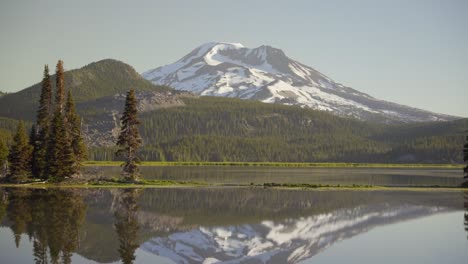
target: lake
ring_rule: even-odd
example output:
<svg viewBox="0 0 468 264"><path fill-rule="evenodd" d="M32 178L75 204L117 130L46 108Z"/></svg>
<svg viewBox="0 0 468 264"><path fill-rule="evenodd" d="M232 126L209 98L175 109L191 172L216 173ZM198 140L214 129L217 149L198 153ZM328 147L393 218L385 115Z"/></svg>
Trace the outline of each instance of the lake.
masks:
<svg viewBox="0 0 468 264"><path fill-rule="evenodd" d="M468 194L460 191L344 190L293 190L252 187L207 187L201 188L120 189L44 189L4 188L0 190L0 263L229 263L468 263Z"/></svg>
<svg viewBox="0 0 468 264"><path fill-rule="evenodd" d="M162 166L143 166L141 169L142 176L146 179L150 179L204 182L214 184L248 184L252 183L256 184L271 183L300 183L342 185L350 185L354 184L363 185L392 186L460 186L463 177L461 169L429 168L309 168L264 167L208 166L170 166L166 167ZM86 170L93 175L97 175L100 177L110 178L120 174L121 168L117 167L87 167Z"/></svg>

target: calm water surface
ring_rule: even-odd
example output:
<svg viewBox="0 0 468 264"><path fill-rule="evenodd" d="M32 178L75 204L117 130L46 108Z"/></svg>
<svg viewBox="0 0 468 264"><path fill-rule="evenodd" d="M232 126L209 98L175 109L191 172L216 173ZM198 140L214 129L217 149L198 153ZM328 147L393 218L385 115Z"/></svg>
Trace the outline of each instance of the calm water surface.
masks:
<svg viewBox="0 0 468 264"><path fill-rule="evenodd" d="M254 263L468 263L468 193L433 191L314 191L219 187L214 188L122 189L34 189L16 188L0 189L0 263Z"/></svg>
<svg viewBox="0 0 468 264"><path fill-rule="evenodd" d="M419 168L413 169L385 168L293 168L259 167L200 166L202 167L181 166L179 167L156 167L141 167L142 176L147 179L155 179L185 181L192 181L225 184L249 184L251 183L260 184L272 182L279 183L339 184L346 185L358 184L363 185L396 186L426 186L430 185L449 186L458 186L462 181L463 176L461 169L423 169ZM114 177L120 173L121 167L97 167L93 168L86 168L94 175L98 175L102 177Z"/></svg>

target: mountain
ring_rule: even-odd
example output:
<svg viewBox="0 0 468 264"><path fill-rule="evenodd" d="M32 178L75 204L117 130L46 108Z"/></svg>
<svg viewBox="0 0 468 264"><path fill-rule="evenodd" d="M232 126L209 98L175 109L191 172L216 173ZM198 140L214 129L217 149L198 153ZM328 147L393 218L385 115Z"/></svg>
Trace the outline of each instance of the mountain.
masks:
<svg viewBox="0 0 468 264"><path fill-rule="evenodd" d="M268 103L279 103L289 105L297 105L319 110L329 111L340 116L348 116L360 119L384 122L420 122L453 120L458 118L449 115L439 114L377 99L371 96L336 82L314 69L290 58L282 50L268 46L262 46L253 49L247 48L240 44L212 42L200 46L173 64L166 65L143 73L143 77L158 85L167 85L179 90L185 90L201 95L233 97L256 100Z"/></svg>
<svg viewBox="0 0 468 264"><path fill-rule="evenodd" d="M462 153L460 149L464 142L464 131L468 125L468 119L443 122L384 124L340 117L329 112L303 107L264 103L253 100L195 95L191 93L174 90L165 86L156 86L143 78L129 65L115 60L105 60L89 64L83 68L65 72L66 87L71 89L77 100L77 111L83 118L83 132L89 147L91 160L114 160L114 148L126 91L131 88L137 89L138 106L142 123L140 129L144 145L139 155L145 160L190 161L229 161L330 162L340 161L344 162L423 163L462 163ZM29 128L35 119L40 83L20 91L0 98L0 137L9 144L19 119L25 120Z"/></svg>
<svg viewBox="0 0 468 264"><path fill-rule="evenodd" d="M1 97L7 94L7 93L0 91L0 97Z"/></svg>
<svg viewBox="0 0 468 264"><path fill-rule="evenodd" d="M79 69L70 70L65 72L65 87L71 90L76 101L81 102L93 100L103 97L125 92L132 88L138 91L169 91L173 89L167 87L154 85L143 78L129 65L119 61L110 59L91 63ZM41 90L41 83L39 82L27 88L15 93L10 93L0 97L0 116L8 117L17 119L34 120ZM52 75L52 83L55 88L55 75ZM42 73L42 69L38 69L38 73Z"/></svg>

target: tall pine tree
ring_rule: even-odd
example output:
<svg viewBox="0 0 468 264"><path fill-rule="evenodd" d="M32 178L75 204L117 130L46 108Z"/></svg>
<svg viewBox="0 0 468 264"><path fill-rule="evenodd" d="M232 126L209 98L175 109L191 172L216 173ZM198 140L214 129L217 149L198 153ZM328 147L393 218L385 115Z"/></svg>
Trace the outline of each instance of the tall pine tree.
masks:
<svg viewBox="0 0 468 264"><path fill-rule="evenodd" d="M34 144L33 145L33 160L32 162L33 176L37 178L46 178L45 174L47 163L46 159L47 151L48 137L50 133L50 126L53 107L52 96L52 89L48 65L44 65L44 72L43 76L41 94L39 102L39 106L37 114L36 131L35 141L30 143Z"/></svg>
<svg viewBox="0 0 468 264"><path fill-rule="evenodd" d="M84 142L81 130L81 119L76 112L75 105L70 89L67 95L67 100L65 105L65 109L67 125L67 133L70 138L70 145L73 152L73 163L71 167L71 173L75 174L79 172L81 166L81 162L87 158L87 151L86 146Z"/></svg>
<svg viewBox="0 0 468 264"><path fill-rule="evenodd" d="M55 97L56 110L58 109L59 111L63 113L64 107L65 92L64 81L64 74L63 61L59 60L56 66L56 99Z"/></svg>
<svg viewBox="0 0 468 264"><path fill-rule="evenodd" d="M119 148L116 154L119 156L123 156L125 160L122 166L123 168L122 175L123 173L124 180L133 182L138 180L139 171L138 166L140 162L137 152L142 143L141 137L139 133L139 126L140 122L138 118L137 101L134 90L132 89L127 93L124 112L120 120L121 122L121 130L118 138L117 145Z"/></svg>
<svg viewBox="0 0 468 264"><path fill-rule="evenodd" d="M11 182L18 183L23 182L29 179L31 175L31 154L32 150L29 144L28 136L25 129L24 123L21 120L18 125L16 133L13 139L13 143L10 149L10 152L8 157L9 167L9 173L7 176L7 180Z"/></svg>
<svg viewBox="0 0 468 264"><path fill-rule="evenodd" d="M48 141L47 156L47 165L46 172L51 181L60 182L73 174L73 169L72 169L74 162L73 152L71 148L71 142L67 127L67 122L64 110L64 90L65 92L64 83L63 62L59 59L56 69L56 88L55 107L54 116L51 125L51 129Z"/></svg>
<svg viewBox="0 0 468 264"><path fill-rule="evenodd" d="M48 144L47 159L48 165L46 169L47 174L49 179L54 182L59 182L63 181L66 177L70 176L71 172L72 158L73 160L71 148L69 144L69 139L65 125L63 114L57 109L51 124L51 133Z"/></svg>

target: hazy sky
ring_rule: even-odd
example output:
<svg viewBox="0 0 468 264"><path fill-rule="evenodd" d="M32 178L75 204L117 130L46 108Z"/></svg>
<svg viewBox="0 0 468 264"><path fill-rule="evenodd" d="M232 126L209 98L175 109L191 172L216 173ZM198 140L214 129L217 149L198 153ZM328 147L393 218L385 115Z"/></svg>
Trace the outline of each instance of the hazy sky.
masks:
<svg viewBox="0 0 468 264"><path fill-rule="evenodd" d="M53 67L58 59L64 59L66 69L79 68L91 62L106 58L114 58L132 65L139 72L174 62L202 43L213 41L238 42L251 48L266 44L282 49L288 56L316 69L337 81L378 98L438 112L468 117L468 1L462 0L360 0L295 1L251 0L208 0L124 1L84 0L74 1L0 0L0 90L11 92L20 90L39 81L42 76L43 65L47 63Z"/></svg>

